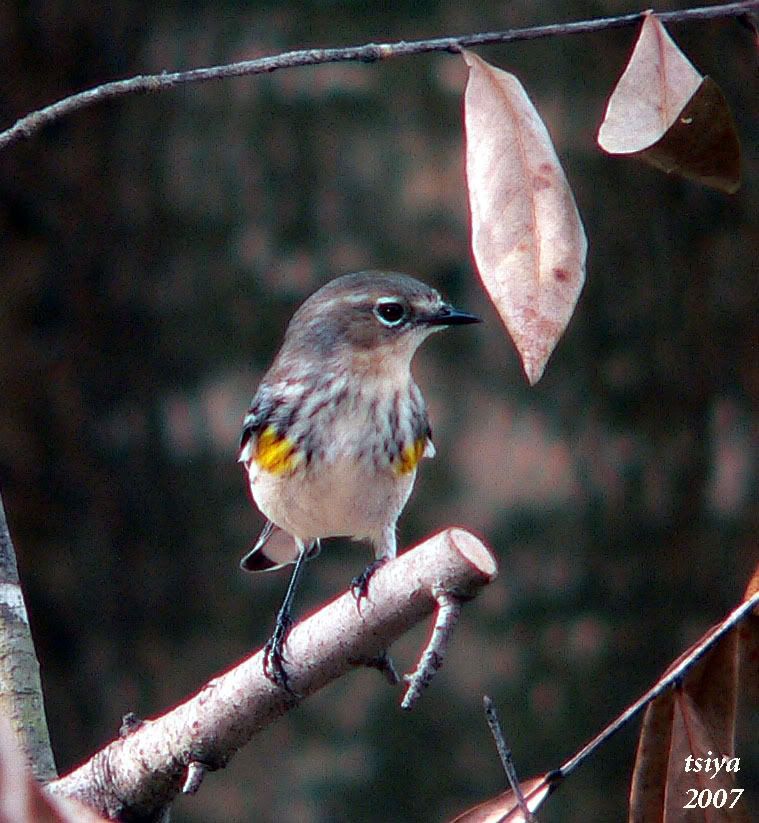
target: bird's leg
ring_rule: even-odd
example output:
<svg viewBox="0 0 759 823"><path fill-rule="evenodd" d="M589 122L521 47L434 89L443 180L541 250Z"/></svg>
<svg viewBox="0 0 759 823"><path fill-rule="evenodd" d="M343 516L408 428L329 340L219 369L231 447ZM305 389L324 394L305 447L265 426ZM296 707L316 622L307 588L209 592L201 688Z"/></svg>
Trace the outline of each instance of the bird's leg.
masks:
<svg viewBox="0 0 759 823"><path fill-rule="evenodd" d="M265 677L294 697L300 697L290 686L287 673L284 666L285 659L283 649L286 638L292 625L291 611L293 598L299 582L308 553L306 545L300 540L296 540L298 545L299 553L284 599L276 618L274 631L264 647L264 660L263 665Z"/></svg>
<svg viewBox="0 0 759 823"><path fill-rule="evenodd" d="M376 559L369 564L360 575L356 576L351 582L351 591L355 599L357 607L360 613L361 600L367 596L370 579L377 570L389 560L394 559L397 554L396 527L394 521L385 525L379 540L375 544L375 555Z"/></svg>
<svg viewBox="0 0 759 823"><path fill-rule="evenodd" d="M370 563L361 574L355 577L351 583L351 591L354 597L359 615L361 611L361 600L368 596L368 587L371 578L376 571L389 560L394 559L397 553L395 529L395 522L386 528L375 560ZM392 661L386 650L382 650L373 660L363 662L367 665L377 668L384 673L391 685L395 685L399 680Z"/></svg>

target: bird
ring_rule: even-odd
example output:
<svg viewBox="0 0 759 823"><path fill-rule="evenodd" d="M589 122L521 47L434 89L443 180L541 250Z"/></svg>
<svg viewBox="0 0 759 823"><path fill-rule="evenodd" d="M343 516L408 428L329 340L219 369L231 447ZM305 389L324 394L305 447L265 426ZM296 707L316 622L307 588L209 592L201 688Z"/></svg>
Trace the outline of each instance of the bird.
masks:
<svg viewBox="0 0 759 823"><path fill-rule="evenodd" d="M312 294L293 315L280 348L258 386L242 424L239 455L253 502L267 520L259 538L239 563L248 572L270 571L295 564L272 634L264 648L264 673L271 682L293 694L285 667L284 644L292 623L292 602L306 562L319 554L322 539L343 536L373 544L374 560L350 584L358 605L367 594L372 572L397 555L396 523L411 494L420 460L435 454L425 401L410 371L413 355L428 336L447 327L481 322L480 318L447 303L435 289L410 276L394 272L364 271L336 277Z"/></svg>

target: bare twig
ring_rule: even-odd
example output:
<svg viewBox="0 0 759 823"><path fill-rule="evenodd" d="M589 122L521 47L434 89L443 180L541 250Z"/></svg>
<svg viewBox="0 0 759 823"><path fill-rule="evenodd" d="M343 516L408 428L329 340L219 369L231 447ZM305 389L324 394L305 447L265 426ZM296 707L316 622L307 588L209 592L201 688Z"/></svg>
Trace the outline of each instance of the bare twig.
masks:
<svg viewBox="0 0 759 823"><path fill-rule="evenodd" d="M208 683L199 693L160 718L147 720L107 746L75 771L48 785L52 793L79 799L109 817L137 821L155 820L181 790L194 788L203 772L224 766L236 751L255 734L291 708L295 703L264 676L262 650ZM355 667L353 661L373 661L401 635L438 606L439 589L456 592L462 598L470 597L496 576L496 561L479 539L460 529L447 529L381 567L372 578L370 594L359 615L353 594L349 591L291 629L285 648L290 684L299 695L308 696Z"/></svg>
<svg viewBox="0 0 759 823"><path fill-rule="evenodd" d="M462 599L439 584L433 588L433 594L438 604L436 619L428 644L420 658L416 670L411 674L404 676L404 680L409 684L400 707L407 711L412 708L441 666L445 655L451 634L460 616Z"/></svg>
<svg viewBox="0 0 759 823"><path fill-rule="evenodd" d="M498 753L508 781L526 823L536 823L536 819L529 808L519 781L514 764L511 750L506 743L493 701L489 696L483 696L483 703L487 722L494 739Z"/></svg>
<svg viewBox="0 0 759 823"><path fill-rule="evenodd" d="M280 69L339 62L371 62L391 58L433 52L460 52L462 48L595 32L634 25L643 19L644 12L615 16L494 32L478 33L413 41L404 41L337 48L318 48L293 51L258 59L190 70L149 75L141 75L100 85L65 98L19 119L14 125L0 133L0 149L37 132L45 126L67 115L102 101L137 93L158 92L193 83L273 72ZM676 23L742 16L759 7L759 0L739 2L665 12L658 15L663 23Z"/></svg>

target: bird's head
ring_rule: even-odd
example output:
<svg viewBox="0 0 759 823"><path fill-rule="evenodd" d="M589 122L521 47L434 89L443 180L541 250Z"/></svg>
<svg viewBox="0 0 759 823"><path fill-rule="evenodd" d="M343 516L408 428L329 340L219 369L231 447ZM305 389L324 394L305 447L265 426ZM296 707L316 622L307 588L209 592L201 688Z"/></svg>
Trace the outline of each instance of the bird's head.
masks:
<svg viewBox="0 0 759 823"><path fill-rule="evenodd" d="M305 301L293 317L288 328L283 348L298 357L311 354L321 362L334 359L351 363L359 370L370 369L407 368L417 348L432 333L450 326L480 322L480 318L455 308L446 302L436 290L413 278L402 274L367 271L343 276L329 282Z"/></svg>

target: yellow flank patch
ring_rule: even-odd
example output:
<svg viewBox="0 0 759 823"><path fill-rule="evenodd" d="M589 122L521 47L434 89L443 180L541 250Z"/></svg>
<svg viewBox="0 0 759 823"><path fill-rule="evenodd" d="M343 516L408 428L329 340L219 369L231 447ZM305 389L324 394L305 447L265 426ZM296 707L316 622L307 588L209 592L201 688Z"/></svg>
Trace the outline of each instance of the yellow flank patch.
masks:
<svg viewBox="0 0 759 823"><path fill-rule="evenodd" d="M255 460L261 469L274 474L282 474L291 470L299 463L302 455L296 451L296 445L286 437L279 435L274 426L267 426L258 437L256 447Z"/></svg>
<svg viewBox="0 0 759 823"><path fill-rule="evenodd" d="M397 474L402 475L410 473L414 470L424 454L426 443L426 437L422 437L405 446L400 453L398 461L395 465L395 470Z"/></svg>

